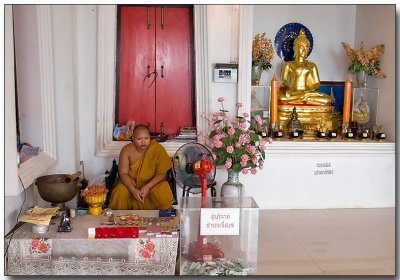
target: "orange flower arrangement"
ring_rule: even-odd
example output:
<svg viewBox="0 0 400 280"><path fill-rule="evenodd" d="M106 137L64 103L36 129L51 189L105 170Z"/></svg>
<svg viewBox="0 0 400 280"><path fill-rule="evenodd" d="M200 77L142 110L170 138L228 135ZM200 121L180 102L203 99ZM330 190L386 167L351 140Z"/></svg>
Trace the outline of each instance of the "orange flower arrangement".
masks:
<svg viewBox="0 0 400 280"><path fill-rule="evenodd" d="M383 55L385 47L383 43L373 48L368 52L364 50L363 41L358 51L353 49L346 43L341 42L347 56L351 62L348 68L348 71L353 74L363 71L366 71L369 76L374 76L378 78L385 78L386 76L380 70L380 61L379 59L381 55Z"/></svg>
<svg viewBox="0 0 400 280"><path fill-rule="evenodd" d="M272 42L271 40L266 38L265 36L265 32L261 34L257 34L253 40L252 45L252 65L255 66L260 66L263 71L273 67L272 66L271 62L274 56L273 45L272 47Z"/></svg>

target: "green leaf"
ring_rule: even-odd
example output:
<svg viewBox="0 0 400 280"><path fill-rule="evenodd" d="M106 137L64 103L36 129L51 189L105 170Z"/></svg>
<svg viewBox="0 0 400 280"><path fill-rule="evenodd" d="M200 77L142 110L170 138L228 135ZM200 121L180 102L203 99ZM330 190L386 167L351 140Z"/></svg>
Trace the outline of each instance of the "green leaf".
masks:
<svg viewBox="0 0 400 280"><path fill-rule="evenodd" d="M209 135L209 139L213 138L217 133L217 131L216 130L212 130Z"/></svg>
<svg viewBox="0 0 400 280"><path fill-rule="evenodd" d="M236 163L232 165L231 169L236 172L240 172L242 169L242 165L241 167L240 163Z"/></svg>
<svg viewBox="0 0 400 280"><path fill-rule="evenodd" d="M259 141L259 135L255 133L251 133L249 134L250 136L250 140L255 142Z"/></svg>

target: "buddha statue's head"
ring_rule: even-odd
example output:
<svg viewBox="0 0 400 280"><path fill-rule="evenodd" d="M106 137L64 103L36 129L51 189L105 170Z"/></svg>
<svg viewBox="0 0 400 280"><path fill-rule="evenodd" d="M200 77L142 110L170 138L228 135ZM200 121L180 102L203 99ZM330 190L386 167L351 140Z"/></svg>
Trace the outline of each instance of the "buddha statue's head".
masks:
<svg viewBox="0 0 400 280"><path fill-rule="evenodd" d="M293 47L295 54L296 55L302 45L305 48L306 52L304 56L306 58L308 55L309 50L310 46L310 42L307 38L305 34L305 32L303 28L301 28L297 37L294 41L293 46Z"/></svg>

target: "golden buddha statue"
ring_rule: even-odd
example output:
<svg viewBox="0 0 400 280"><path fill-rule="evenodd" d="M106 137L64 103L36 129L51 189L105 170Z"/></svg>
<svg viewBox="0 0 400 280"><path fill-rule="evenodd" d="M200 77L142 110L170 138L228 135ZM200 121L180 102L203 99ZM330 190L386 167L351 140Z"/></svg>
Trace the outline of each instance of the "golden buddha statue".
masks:
<svg viewBox="0 0 400 280"><path fill-rule="evenodd" d="M324 93L316 92L320 85L318 70L316 64L306 59L309 53L310 43L305 34L304 30L301 29L298 36L294 41L293 48L295 57L293 61L284 62L282 69L282 73L281 78L286 87L285 91L280 91L278 95L278 121L281 127L286 127L294 106L296 108L299 118L302 124L305 136L314 136L318 125L322 120L329 129L333 128L332 120L333 122L332 113L334 112L332 104L332 97Z"/></svg>

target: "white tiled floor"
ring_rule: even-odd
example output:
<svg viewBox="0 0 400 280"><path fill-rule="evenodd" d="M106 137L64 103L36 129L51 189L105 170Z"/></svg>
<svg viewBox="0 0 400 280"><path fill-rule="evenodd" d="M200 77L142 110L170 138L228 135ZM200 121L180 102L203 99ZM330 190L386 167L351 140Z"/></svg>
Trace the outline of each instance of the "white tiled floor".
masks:
<svg viewBox="0 0 400 280"><path fill-rule="evenodd" d="M374 209L334 209L312 210L260 210L259 225L259 239L257 275L395 275L395 208L376 208Z"/></svg>

